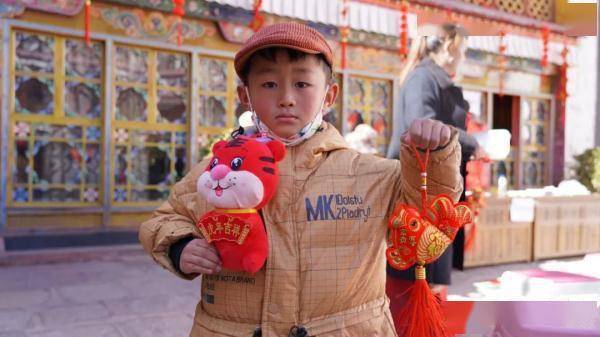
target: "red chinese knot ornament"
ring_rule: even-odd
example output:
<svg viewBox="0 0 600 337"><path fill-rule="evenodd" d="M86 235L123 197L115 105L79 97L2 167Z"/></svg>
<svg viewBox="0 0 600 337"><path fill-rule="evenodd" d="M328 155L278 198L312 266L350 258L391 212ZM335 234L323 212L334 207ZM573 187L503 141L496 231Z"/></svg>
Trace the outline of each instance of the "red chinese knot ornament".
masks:
<svg viewBox="0 0 600 337"><path fill-rule="evenodd" d="M409 337L445 337L449 335L446 331L443 317L438 299L433 295L426 280L425 265L436 260L452 242L461 227L473 221L472 211L466 202L455 204L449 196L443 195L436 195L431 202L427 203L427 173L426 169L430 150L426 150L424 162L413 144L413 150L421 170L421 210L406 204L398 204L388 222L389 236L389 246L386 251L387 262L393 267L402 270L407 269L416 264L415 275L416 281L408 291L408 300L400 314L403 331L402 336Z"/></svg>

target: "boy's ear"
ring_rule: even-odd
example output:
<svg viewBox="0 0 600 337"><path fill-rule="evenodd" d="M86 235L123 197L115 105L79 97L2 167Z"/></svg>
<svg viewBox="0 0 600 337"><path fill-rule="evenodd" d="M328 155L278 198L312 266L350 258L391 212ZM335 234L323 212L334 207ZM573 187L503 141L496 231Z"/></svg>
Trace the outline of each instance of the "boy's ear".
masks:
<svg viewBox="0 0 600 337"><path fill-rule="evenodd" d="M339 93L339 85L333 79L329 85L329 88L326 94L325 104L326 108L332 106L335 102Z"/></svg>
<svg viewBox="0 0 600 337"><path fill-rule="evenodd" d="M213 154L221 148L225 146L227 143L228 142L224 140L220 140L222 141L219 141L213 145L212 152Z"/></svg>
<svg viewBox="0 0 600 337"><path fill-rule="evenodd" d="M241 103L242 104L246 107L248 108L250 104L249 103L249 99L244 85L243 84L237 86L237 91L238 97Z"/></svg>
<svg viewBox="0 0 600 337"><path fill-rule="evenodd" d="M285 145L281 142L277 140L272 140L266 143L267 147L268 146L272 153L276 162L278 162L282 160L285 156Z"/></svg>

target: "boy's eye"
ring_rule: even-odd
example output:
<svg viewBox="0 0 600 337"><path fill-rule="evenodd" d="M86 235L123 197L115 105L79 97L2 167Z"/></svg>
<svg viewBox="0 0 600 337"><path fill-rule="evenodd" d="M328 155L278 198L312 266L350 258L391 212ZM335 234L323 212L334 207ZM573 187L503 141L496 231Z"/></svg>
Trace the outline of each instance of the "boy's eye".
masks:
<svg viewBox="0 0 600 337"><path fill-rule="evenodd" d="M310 86L310 84L306 82L297 82L296 85L296 87L301 88L306 88Z"/></svg>
<svg viewBox="0 0 600 337"><path fill-rule="evenodd" d="M274 88L278 85L274 82L266 82L262 84L262 87L267 88Z"/></svg>

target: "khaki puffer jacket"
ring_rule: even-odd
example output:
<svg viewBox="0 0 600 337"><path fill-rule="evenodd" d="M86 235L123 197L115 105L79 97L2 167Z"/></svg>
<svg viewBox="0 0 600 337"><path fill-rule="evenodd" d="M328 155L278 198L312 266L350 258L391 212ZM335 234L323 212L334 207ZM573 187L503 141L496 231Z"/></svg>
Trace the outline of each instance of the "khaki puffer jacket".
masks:
<svg viewBox="0 0 600 337"><path fill-rule="evenodd" d="M202 297L198 305L191 333L192 337L221 336L250 337L259 326L263 336L287 336L292 331L307 332L307 336L396 336L385 293L386 269L385 249L388 216L398 201L420 205L420 171L409 146L402 146L401 161L360 154L349 148L336 129L327 124L324 129L300 145L288 148L285 159L280 163L280 183L274 199L262 210L269 242L269 252L265 267L254 275L228 271L202 277L201 288ZM201 237L194 225L201 216L212 208L196 191L196 181L207 163L200 163L174 187L168 200L156 210L152 219L142 224L140 230L140 241L157 263L183 278L189 278L176 272L168 256L169 247L180 239L190 236ZM460 149L455 131L449 146L431 153L428 171L428 188L431 195L445 193L457 199L462 190L462 180L459 173Z"/></svg>

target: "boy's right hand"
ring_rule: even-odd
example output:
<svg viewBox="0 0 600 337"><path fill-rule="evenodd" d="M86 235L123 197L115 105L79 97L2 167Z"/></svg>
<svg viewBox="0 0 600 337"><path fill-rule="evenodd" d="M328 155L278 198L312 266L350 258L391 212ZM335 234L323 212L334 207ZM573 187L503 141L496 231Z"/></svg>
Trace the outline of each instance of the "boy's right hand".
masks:
<svg viewBox="0 0 600 337"><path fill-rule="evenodd" d="M180 270L186 274L214 274L221 271L221 262L217 252L214 246L210 244L204 239L194 239L185 246L182 252L180 260Z"/></svg>
<svg viewBox="0 0 600 337"><path fill-rule="evenodd" d="M433 151L445 146L450 142L452 134L452 129L448 125L436 120L425 118L418 118L413 120L409 128L402 137L402 140L408 144L412 143L418 148L423 150L428 149Z"/></svg>

